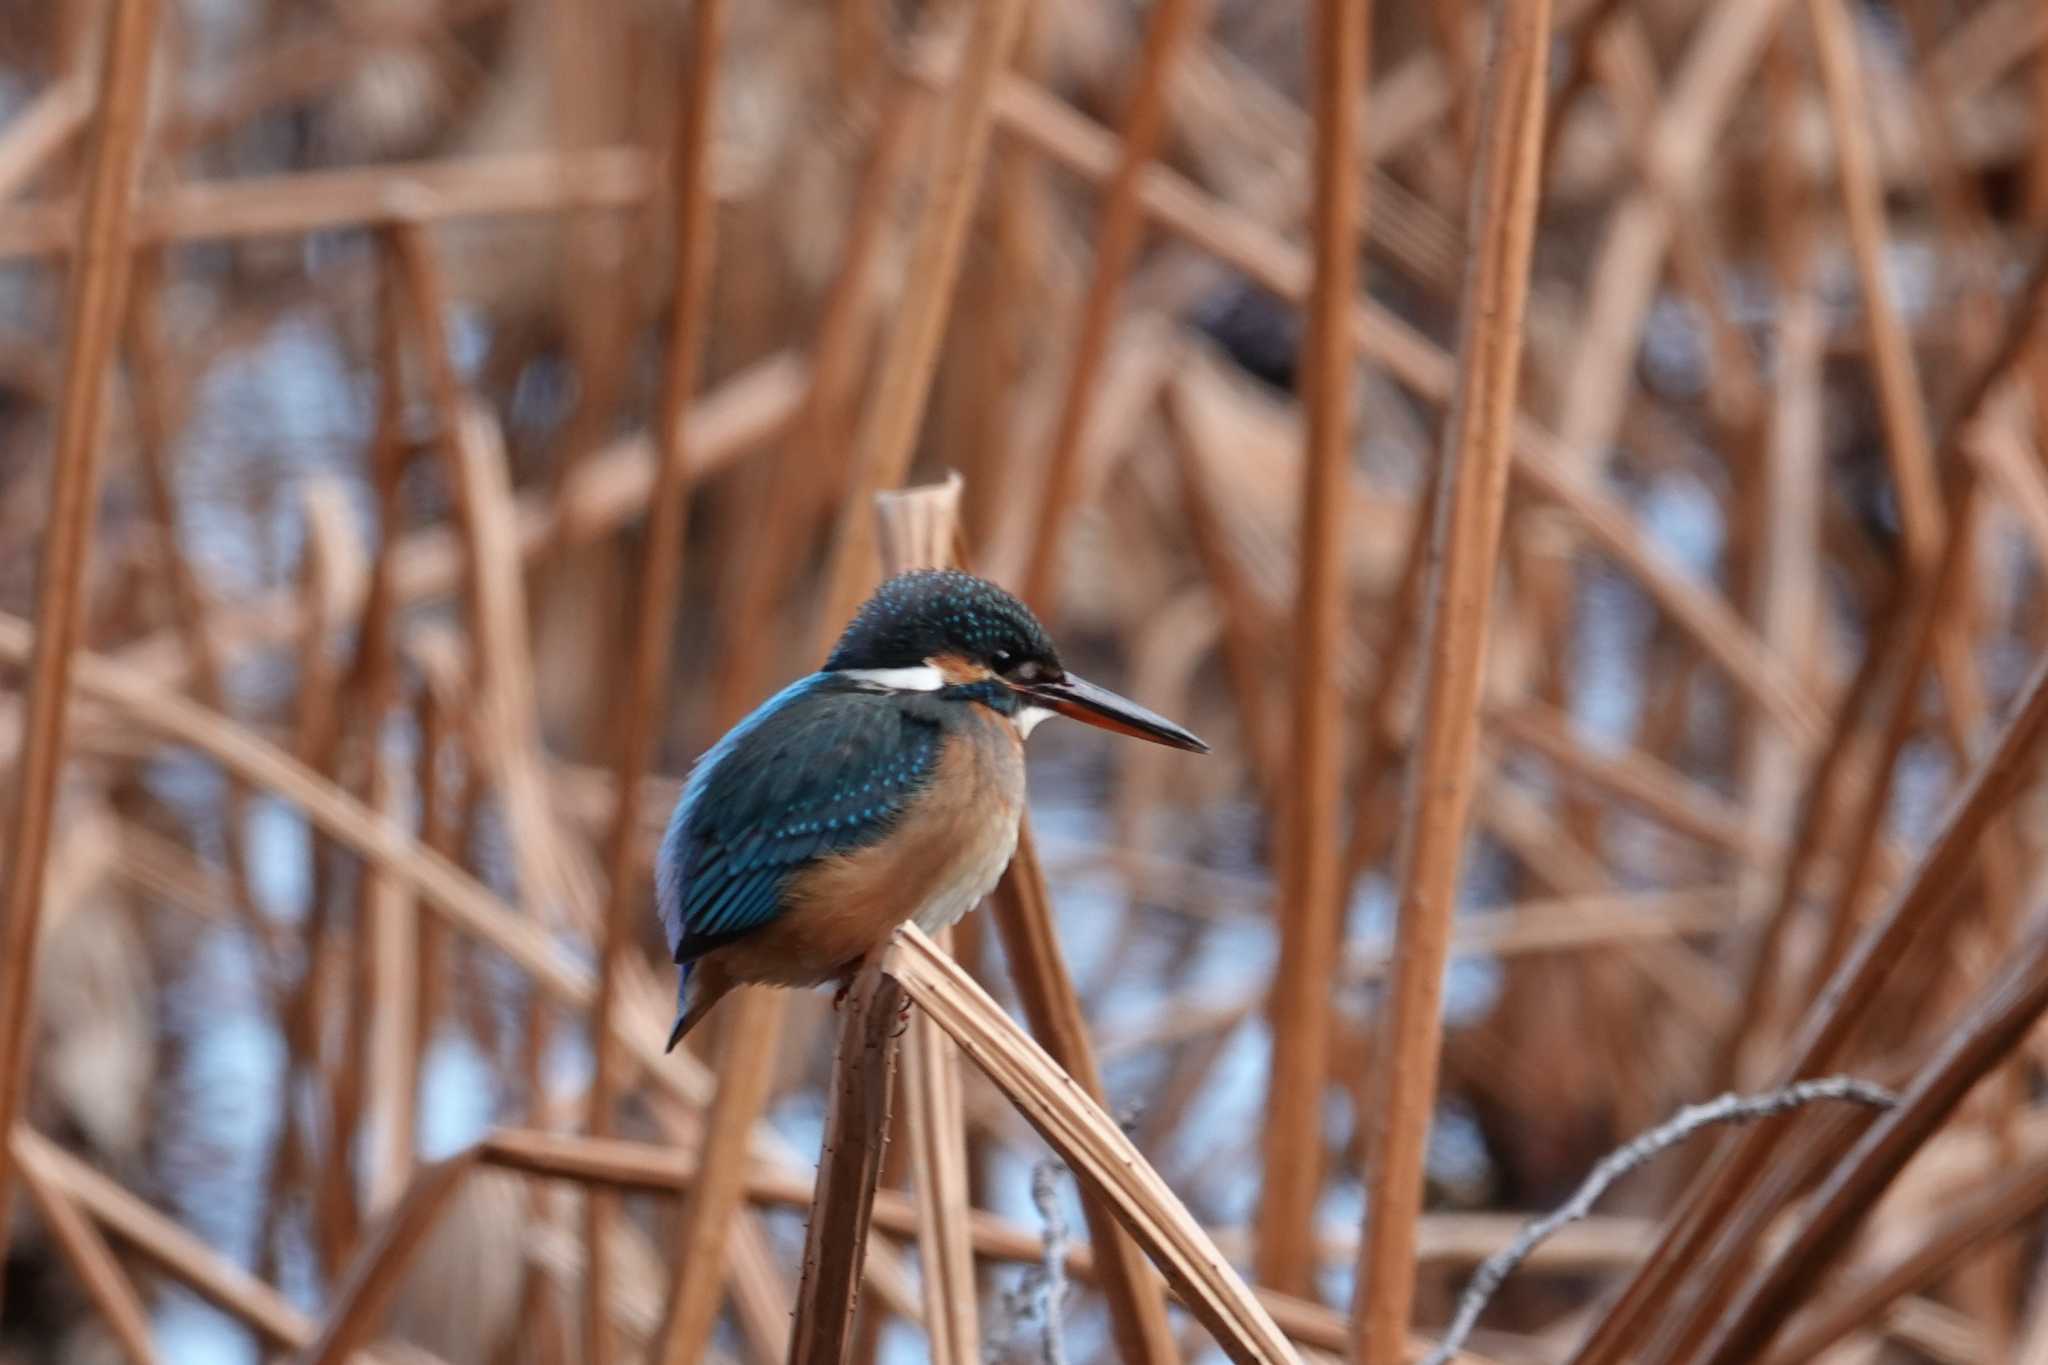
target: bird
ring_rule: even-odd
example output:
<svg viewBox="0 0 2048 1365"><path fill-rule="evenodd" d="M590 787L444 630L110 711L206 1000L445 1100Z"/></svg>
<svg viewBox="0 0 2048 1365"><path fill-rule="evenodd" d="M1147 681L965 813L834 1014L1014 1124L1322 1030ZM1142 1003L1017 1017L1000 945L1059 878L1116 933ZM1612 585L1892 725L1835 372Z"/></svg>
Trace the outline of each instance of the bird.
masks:
<svg viewBox="0 0 2048 1365"><path fill-rule="evenodd" d="M893 575L856 611L820 670L798 679L760 705L702 755L690 771L657 852L654 898L678 976L677 1018L666 1047L672 1049L737 985L808 987L849 979L862 960L908 921L931 933L957 921L991 892L1014 853L1026 799L1023 743L1039 723L1056 714L1188 752L1208 752L1208 745L1185 728L1066 670L1048 633L1027 606L996 584L960 570L925 569Z"/></svg>

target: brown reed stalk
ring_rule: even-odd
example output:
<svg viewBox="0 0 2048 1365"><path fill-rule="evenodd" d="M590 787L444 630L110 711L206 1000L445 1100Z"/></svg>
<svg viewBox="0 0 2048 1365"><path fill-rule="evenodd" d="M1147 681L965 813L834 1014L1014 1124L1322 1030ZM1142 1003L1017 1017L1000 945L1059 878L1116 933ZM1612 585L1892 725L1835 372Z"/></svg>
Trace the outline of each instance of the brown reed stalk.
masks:
<svg viewBox="0 0 2048 1365"><path fill-rule="evenodd" d="M1349 322L1357 276L1357 243L1362 211L1356 168L1371 8L1367 0L1321 0L1310 45L1314 90L1314 262L1301 386L1306 412L1297 587L1292 641L1289 780L1282 814L1284 837L1276 924L1280 942L1270 1006L1273 1047L1261 1152L1263 1165L1256 1265L1260 1281L1291 1295L1308 1296L1316 1276L1312 1225L1324 1175L1323 1108L1334 1003L1323 973L1336 958L1342 935L1338 821L1343 745L1336 661L1343 620L1343 515L1353 444L1354 341Z"/></svg>
<svg viewBox="0 0 2048 1365"><path fill-rule="evenodd" d="M86 612L86 577L98 499L109 371L123 316L130 265L130 207L143 152L149 81L159 13L156 0L122 0L111 16L99 81L91 166L67 300L65 375L56 431L50 513L37 577L37 627L21 722L25 737L9 826L0 945L0 1135L12 1135L28 1080L31 1009L44 904L44 883L67 732L72 667ZM6 1261L11 1229L12 1141L0 1141L0 1261Z"/></svg>
<svg viewBox="0 0 2048 1365"><path fill-rule="evenodd" d="M1206 21L1209 0L1160 0L1149 13L1121 121L1119 160L1104 188L1094 244L1093 270L1075 327L1064 387L1044 465L1031 544L1021 580L1021 593L1043 619L1053 619L1060 536L1073 511L1082 442L1092 415L1100 377L1125 278L1140 245L1145 222L1137 192L1164 130L1167 91L1179 52Z"/></svg>
<svg viewBox="0 0 2048 1365"><path fill-rule="evenodd" d="M883 970L879 952L862 967L841 1007L841 1025L835 1054L820 1169L806 1242L789 1359L792 1365L837 1365L847 1359L870 1223L889 1127L889 1115L904 994L901 986Z"/></svg>
<svg viewBox="0 0 2048 1365"><path fill-rule="evenodd" d="M303 1350L304 1365L343 1365L371 1337L409 1268L410 1262L461 1183L466 1180L477 1162L474 1150L422 1168L401 1200L358 1253L346 1277L340 1282L317 1338Z"/></svg>
<svg viewBox="0 0 2048 1365"><path fill-rule="evenodd" d="M392 217L394 187L403 201L405 215L427 224L463 218L545 215L581 208L630 208L645 202L653 187L653 166L639 148L606 148L571 159L552 153L521 153L402 165L287 173L239 180L189 182L149 193L135 207L131 236L137 246L296 235L383 223ZM64 253L74 248L69 225L76 219L76 206L59 200L0 210L0 261Z"/></svg>
<svg viewBox="0 0 2048 1365"><path fill-rule="evenodd" d="M726 14L724 0L701 0L693 9L687 87L679 94L672 209L676 264L662 386L655 430L658 455L635 603L614 778L616 799L607 847L608 894L599 937L598 984L593 1023L593 1072L584 1124L597 1137L611 1132L619 1082L611 1035L616 1016L617 971L645 913L637 857L641 790L664 726L672 644L681 584L691 453L684 418L698 382L706 327L705 312L716 248L710 169L715 105ZM610 1358L610 1225L617 1211L609 1195L593 1189L586 1197L583 1345L588 1365L604 1365Z"/></svg>
<svg viewBox="0 0 2048 1365"><path fill-rule="evenodd" d="M1765 860L1777 853L1777 840L1755 834L1740 809L1711 790L1682 776L1662 761L1635 749L1597 752L1575 738L1570 720L1547 705L1531 702L1487 712L1486 719L1493 731L1511 745L1541 755L1555 766L1559 773L1643 814L1670 829L1706 844L1752 859Z"/></svg>
<svg viewBox="0 0 2048 1365"><path fill-rule="evenodd" d="M1483 105L1472 218L1475 250L1462 313L1458 391L1446 440L1429 621L1424 632L1421 736L1413 765L1403 851L1395 970L1384 999L1377 1063L1380 1111L1370 1116L1369 1216L1360 1252L1355 1351L1363 1362L1396 1362L1405 1346L1414 1289L1413 1245L1420 1202L1423 1150L1436 1095L1444 967L1474 776L1479 709L1522 345L1522 322L1539 189L1550 12L1549 0L1527 0L1499 10Z"/></svg>
<svg viewBox="0 0 2048 1365"><path fill-rule="evenodd" d="M0 200L10 199L61 155L86 124L94 109L94 92L91 82L78 75L67 75L39 94L26 109L11 118L0 140Z"/></svg>

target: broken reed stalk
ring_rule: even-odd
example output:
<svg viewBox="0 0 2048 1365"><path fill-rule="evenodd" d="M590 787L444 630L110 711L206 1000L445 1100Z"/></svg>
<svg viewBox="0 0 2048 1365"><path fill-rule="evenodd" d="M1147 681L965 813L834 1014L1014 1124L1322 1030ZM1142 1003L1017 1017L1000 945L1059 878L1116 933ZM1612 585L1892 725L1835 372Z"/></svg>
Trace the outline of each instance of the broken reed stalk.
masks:
<svg viewBox="0 0 2048 1365"><path fill-rule="evenodd" d="M912 925L899 930L883 962L883 970L900 981L905 994L953 1038L964 1054L1003 1092L1098 1200L1104 1203L1163 1273L1169 1286L1231 1359L1241 1362L1293 1362L1295 1352L1261 1303L1150 1164L1135 1149L1115 1121L958 966Z"/></svg>
<svg viewBox="0 0 2048 1365"><path fill-rule="evenodd" d="M158 0L121 0L110 17L100 77L88 189L68 289L64 380L55 436L50 514L37 573L36 632L21 723L25 737L9 826L0 944L0 1135L11 1134L23 1107L28 1079L33 994L44 903L44 884L67 733L72 664L86 610L86 579L99 494L110 366L121 329L131 260L131 206L145 141L149 83L158 25ZM0 1141L0 1262L6 1261L11 1230L11 1141Z"/></svg>
<svg viewBox="0 0 2048 1365"><path fill-rule="evenodd" d="M637 834L643 784L666 726L670 654L679 611L691 454L684 418L698 380L706 326L705 314L716 247L711 178L715 107L726 11L725 0L699 0L693 8L687 85L679 94L671 213L675 258L667 345L655 429L656 465L638 585L614 775L615 806L607 849L608 893L599 935L598 982L593 1028L593 1069L584 1124L596 1137L610 1134L619 1083L617 1054L610 1041L617 1004L619 970L645 914ZM583 1341L587 1365L603 1365L610 1360L610 1224L617 1211L609 1193L592 1189L586 1197Z"/></svg>
<svg viewBox="0 0 2048 1365"><path fill-rule="evenodd" d="M1314 88L1314 261L1301 386L1307 411L1299 507L1299 562L1291 670L1291 762L1282 815L1284 836L1277 919L1280 944L1271 999L1272 1059L1261 1145L1262 1169L1256 1260L1258 1280L1286 1293L1307 1296L1315 1279L1314 1215L1324 1179L1323 1113L1334 1002L1329 970L1337 959L1342 932L1338 829L1342 749L1338 657L1345 605L1343 512L1349 501L1355 349L1350 320L1358 273L1360 102L1365 93L1370 0L1319 0L1310 46Z"/></svg>
<svg viewBox="0 0 2048 1365"><path fill-rule="evenodd" d="M862 966L841 1006L840 1034L834 1056L820 1168L806 1242L789 1359L792 1365L837 1365L847 1359L873 1207L889 1132L889 1113L905 992L883 969L880 950Z"/></svg>
<svg viewBox="0 0 2048 1365"><path fill-rule="evenodd" d="M925 1326L931 1365L978 1365L982 1355L972 1236L962 1212L972 1208L966 1128L957 1050L927 1017L911 1019L907 1072L911 1180L914 1187ZM951 566L961 534L962 478L955 472L944 483L877 495L878 543L885 571ZM948 927L933 937L940 951L953 952L953 931Z"/></svg>
<svg viewBox="0 0 2048 1365"><path fill-rule="evenodd" d="M1531 1221L1511 1243L1479 1266L1461 1297L1453 1321L1422 1365L1449 1365L1469 1337L1483 1311L1505 1281L1536 1248L1562 1228L1589 1215L1594 1204L1617 1181L1707 1127L1727 1123L1748 1123L1782 1114L1817 1101L1836 1099L1885 1109L1897 1104L1899 1097L1881 1087L1852 1077L1834 1077L1798 1083L1754 1097L1730 1093L1686 1109L1603 1158L1567 1201L1551 1213Z"/></svg>
<svg viewBox="0 0 2048 1365"><path fill-rule="evenodd" d="M1081 447L1100 387L1101 371L1122 288L1146 226L1138 191L1164 130L1167 92L1176 59L1191 34L1201 28L1212 0L1158 0L1149 13L1119 133L1121 143L1118 162L1104 189L1094 245L1093 271L1076 326L1063 393L1044 466L1034 532L1021 583L1021 595L1048 624L1052 624L1060 537L1073 509Z"/></svg>
<svg viewBox="0 0 2048 1365"><path fill-rule="evenodd" d="M1415 1224L1420 1212L1423 1155L1437 1090L1443 982L1467 817L1473 790L1489 616L1503 515L1522 346L1522 324L1539 189L1550 21L1549 0L1510 0L1498 10L1484 102L1472 220L1475 251L1462 310L1458 388L1446 442L1422 666L1423 715L1407 799L1394 968L1380 1011L1375 1092L1381 1102L1369 1118L1368 1216L1360 1248L1354 1351L1363 1365L1391 1365L1406 1348L1414 1288Z"/></svg>

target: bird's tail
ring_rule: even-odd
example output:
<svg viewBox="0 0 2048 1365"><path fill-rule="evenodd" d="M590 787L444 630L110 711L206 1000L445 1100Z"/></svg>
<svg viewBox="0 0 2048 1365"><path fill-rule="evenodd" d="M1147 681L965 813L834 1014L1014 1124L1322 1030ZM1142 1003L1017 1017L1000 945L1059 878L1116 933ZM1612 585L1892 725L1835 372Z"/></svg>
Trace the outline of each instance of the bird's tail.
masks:
<svg viewBox="0 0 2048 1365"><path fill-rule="evenodd" d="M678 991L678 1015L664 1051L672 1051L732 987L733 983L723 972L712 970L693 972L693 968L703 964L683 964L679 974Z"/></svg>

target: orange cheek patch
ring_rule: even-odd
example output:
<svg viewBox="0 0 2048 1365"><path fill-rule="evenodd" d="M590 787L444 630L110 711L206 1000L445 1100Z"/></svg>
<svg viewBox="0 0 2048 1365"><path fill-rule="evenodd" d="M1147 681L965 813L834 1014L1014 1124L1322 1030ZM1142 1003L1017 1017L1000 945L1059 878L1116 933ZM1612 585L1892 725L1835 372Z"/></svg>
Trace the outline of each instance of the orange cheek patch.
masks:
<svg viewBox="0 0 2048 1365"><path fill-rule="evenodd" d="M956 655L942 654L931 657L927 662L938 669L947 686L958 685L981 681L993 676L987 668Z"/></svg>

